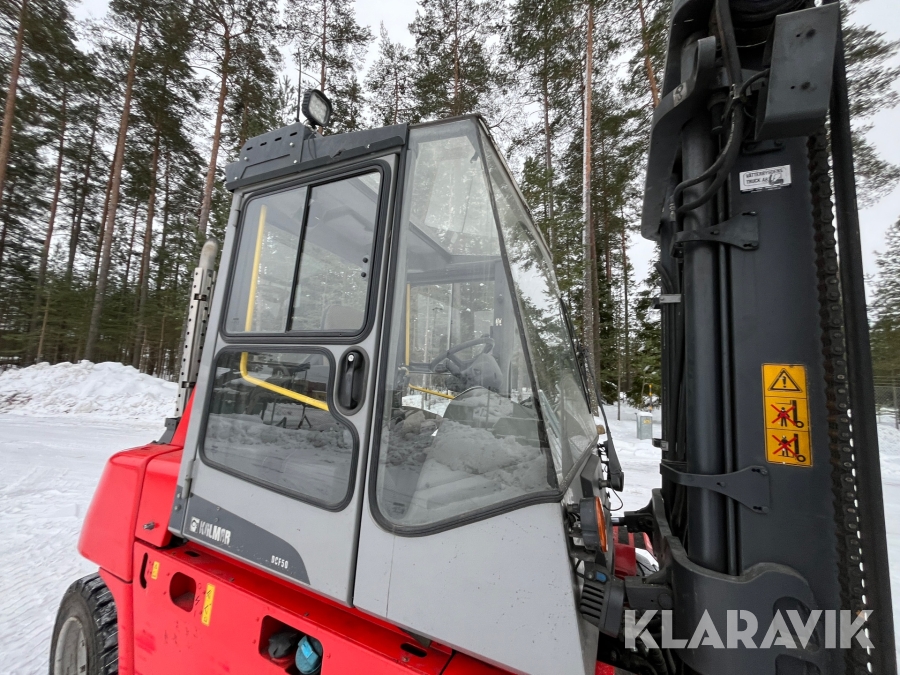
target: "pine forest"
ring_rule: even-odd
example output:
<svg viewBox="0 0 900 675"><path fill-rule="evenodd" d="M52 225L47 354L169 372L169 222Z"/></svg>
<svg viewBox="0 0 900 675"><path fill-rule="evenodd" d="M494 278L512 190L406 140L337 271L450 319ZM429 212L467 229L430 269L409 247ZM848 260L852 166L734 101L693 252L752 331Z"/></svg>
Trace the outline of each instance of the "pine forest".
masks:
<svg viewBox="0 0 900 675"><path fill-rule="evenodd" d="M298 118L298 88L319 88L334 101L334 121L324 133L337 133L403 122L419 122L479 111L506 154L551 250L563 296L606 396L644 404L659 385L659 312L652 308L659 286L652 265L635 265L631 257L639 222L650 120L660 95L670 0L419 0L406 35L390 35L384 26L361 25L352 0L111 0L103 18L77 22L74 0L0 0L0 98L3 102L0 144L0 366L77 360L120 361L162 378L176 379L191 276L206 237L222 238L231 200L224 186L224 169L247 139ZM900 173L865 137L873 114L897 105L898 45L871 27L854 23L853 3L844 8L855 134L855 153L862 205L873 203L896 187ZM879 375L900 372L900 226L893 226L874 281L873 346Z"/></svg>

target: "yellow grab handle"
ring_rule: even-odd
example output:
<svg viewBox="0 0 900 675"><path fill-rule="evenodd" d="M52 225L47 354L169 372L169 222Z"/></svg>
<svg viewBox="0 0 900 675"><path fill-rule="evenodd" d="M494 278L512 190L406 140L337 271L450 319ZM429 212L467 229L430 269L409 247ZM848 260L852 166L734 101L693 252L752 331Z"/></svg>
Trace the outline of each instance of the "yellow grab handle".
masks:
<svg viewBox="0 0 900 675"><path fill-rule="evenodd" d="M270 383L250 375L247 368L248 358L248 352L242 352L240 363L240 372L243 379L252 384L322 410L328 411L328 405L321 401ZM252 320L258 283L261 249L264 238L264 229L267 212L267 207L264 203L261 208L258 226L258 232L253 265L253 274L251 281L245 325L245 331L250 332L252 328Z"/></svg>
<svg viewBox="0 0 900 675"><path fill-rule="evenodd" d="M248 352L241 353L240 368L240 372L243 379L255 385L322 410L328 411L328 407L326 403L313 398L273 384L257 378L249 374L247 368L248 356Z"/></svg>

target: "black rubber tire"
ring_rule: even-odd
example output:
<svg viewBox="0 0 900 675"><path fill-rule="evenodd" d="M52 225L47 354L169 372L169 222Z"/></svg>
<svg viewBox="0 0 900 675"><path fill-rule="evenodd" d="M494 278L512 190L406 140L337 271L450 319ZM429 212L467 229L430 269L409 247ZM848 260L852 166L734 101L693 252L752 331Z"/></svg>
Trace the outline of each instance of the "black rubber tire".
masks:
<svg viewBox="0 0 900 675"><path fill-rule="evenodd" d="M118 639L116 606L112 594L98 574L93 574L72 583L63 596L57 615L51 644L49 670L50 675L114 675L118 673Z"/></svg>

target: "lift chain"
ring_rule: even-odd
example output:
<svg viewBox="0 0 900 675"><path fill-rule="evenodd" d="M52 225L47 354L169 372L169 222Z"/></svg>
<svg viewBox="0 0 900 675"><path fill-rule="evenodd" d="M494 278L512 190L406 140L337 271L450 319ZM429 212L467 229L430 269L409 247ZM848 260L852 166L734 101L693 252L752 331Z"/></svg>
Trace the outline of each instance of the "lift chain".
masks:
<svg viewBox="0 0 900 675"><path fill-rule="evenodd" d="M822 129L808 139L808 151L822 337L828 417L830 459L832 466L832 488L834 496L837 547L841 562L838 566L842 608L851 610L854 615L867 608L864 599L864 571L865 567L860 544L860 523L858 515L858 492L855 474L856 462L851 440L850 403L844 324L835 230L827 133ZM851 648L845 651L848 675L868 675L869 658L866 650L854 640Z"/></svg>

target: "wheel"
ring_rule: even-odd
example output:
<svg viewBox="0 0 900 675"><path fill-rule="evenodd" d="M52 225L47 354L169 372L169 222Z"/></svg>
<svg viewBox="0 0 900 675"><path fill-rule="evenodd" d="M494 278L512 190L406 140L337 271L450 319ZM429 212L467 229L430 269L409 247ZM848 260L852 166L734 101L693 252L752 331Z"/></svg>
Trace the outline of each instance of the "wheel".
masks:
<svg viewBox="0 0 900 675"><path fill-rule="evenodd" d="M98 574L93 574L72 583L64 595L59 608L52 637L49 675L115 675L118 671L117 613L113 596Z"/></svg>

